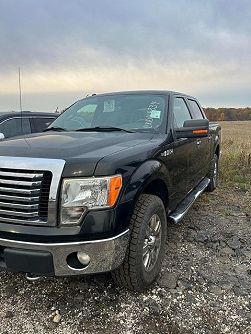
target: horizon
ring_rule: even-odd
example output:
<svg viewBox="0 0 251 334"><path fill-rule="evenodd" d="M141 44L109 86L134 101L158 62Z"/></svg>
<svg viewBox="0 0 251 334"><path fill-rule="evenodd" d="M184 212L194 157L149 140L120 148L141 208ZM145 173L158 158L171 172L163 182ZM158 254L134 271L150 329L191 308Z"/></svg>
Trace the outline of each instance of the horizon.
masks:
<svg viewBox="0 0 251 334"><path fill-rule="evenodd" d="M92 94L94 92L88 92L90 93L83 94L82 95L76 93L76 97L75 99L71 99L67 96L64 94L63 98L69 101L68 105L66 102L60 109L60 105L56 105L56 107L54 108L48 109L46 110L45 108L41 109L39 105L40 103L41 96L35 97L33 96L33 104L38 106L34 109L25 108L25 105L29 105L27 101L29 97L22 95L22 104L23 106L22 111L41 112L56 112L56 110L60 111L61 112L68 107L73 103L79 100L84 98L88 95ZM231 105L203 105L200 100L199 101L204 109L208 108L212 108L217 109L223 108L230 109L228 108L240 109L251 108L251 106L245 105L240 106L236 105L237 106ZM0 107L0 112L20 112L19 99L19 93L18 93L14 95L16 102L16 108L6 110L6 109L1 108L1 104ZM47 97L49 97L49 101L54 101L54 97L52 92L51 94L47 94ZM100 92L99 94L106 93L104 92ZM56 97L59 94L55 94ZM26 101L24 105L23 101Z"/></svg>
<svg viewBox="0 0 251 334"><path fill-rule="evenodd" d="M56 0L46 0L39 2L28 0L21 2L11 0L7 2L0 2L0 25L2 33L0 39L0 111L19 109L18 68L21 66L23 109L48 111L65 108L77 100L89 94L111 91L150 89L163 89L179 91L195 96L203 106L233 108L244 108L251 105L251 65L250 61L251 47L251 1L204 0L203 4L200 0L180 0L176 2L137 0L132 3L125 3L120 0L116 2L109 0L94 0L91 4L81 1L71 2Z"/></svg>

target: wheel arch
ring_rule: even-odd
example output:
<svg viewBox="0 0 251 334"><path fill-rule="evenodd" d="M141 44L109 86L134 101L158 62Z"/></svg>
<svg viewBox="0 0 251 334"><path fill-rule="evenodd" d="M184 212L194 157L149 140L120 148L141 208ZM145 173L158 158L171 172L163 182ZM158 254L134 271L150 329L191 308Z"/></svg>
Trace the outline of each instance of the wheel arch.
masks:
<svg viewBox="0 0 251 334"><path fill-rule="evenodd" d="M159 197L162 201L166 209L167 207L168 209L169 201L169 192L167 187L164 181L160 178L156 178L146 185L145 186L142 191L142 193L154 195Z"/></svg>
<svg viewBox="0 0 251 334"><path fill-rule="evenodd" d="M131 200L135 203L141 194L145 193L154 195L160 197L163 202L166 209L168 208L170 195L171 185L171 181L170 176L168 170L164 164L160 161L156 160L149 160L144 162L141 166L137 168L131 176L129 182L128 182L123 195L123 200Z"/></svg>

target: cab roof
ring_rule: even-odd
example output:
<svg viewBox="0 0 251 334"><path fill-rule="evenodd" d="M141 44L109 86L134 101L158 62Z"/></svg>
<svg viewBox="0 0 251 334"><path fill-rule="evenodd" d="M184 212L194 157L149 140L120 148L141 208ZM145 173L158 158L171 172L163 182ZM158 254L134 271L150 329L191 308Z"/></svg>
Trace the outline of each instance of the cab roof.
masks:
<svg viewBox="0 0 251 334"><path fill-rule="evenodd" d="M134 90L132 91L125 91L111 92L94 94L87 96L87 98L95 96L101 96L118 95L122 95L143 94L152 94L171 95L179 95L191 98L195 99L194 98L194 97L184 93L174 91L166 90Z"/></svg>

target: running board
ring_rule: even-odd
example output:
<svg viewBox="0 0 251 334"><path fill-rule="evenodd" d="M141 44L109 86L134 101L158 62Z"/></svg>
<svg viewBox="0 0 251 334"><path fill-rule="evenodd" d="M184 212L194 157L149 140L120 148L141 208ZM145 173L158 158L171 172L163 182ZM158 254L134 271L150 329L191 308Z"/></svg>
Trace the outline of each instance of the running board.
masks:
<svg viewBox="0 0 251 334"><path fill-rule="evenodd" d="M174 223L179 223L188 211L198 197L207 187L210 182L210 178L204 178L199 184L198 186L191 191L183 201L179 204L175 210L170 213L168 217L169 221L173 222Z"/></svg>

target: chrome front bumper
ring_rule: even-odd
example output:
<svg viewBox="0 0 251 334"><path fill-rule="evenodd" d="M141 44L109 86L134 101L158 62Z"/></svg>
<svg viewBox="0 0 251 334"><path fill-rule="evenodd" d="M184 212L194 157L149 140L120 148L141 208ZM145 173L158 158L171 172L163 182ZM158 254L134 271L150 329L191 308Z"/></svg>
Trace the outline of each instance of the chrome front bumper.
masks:
<svg viewBox="0 0 251 334"><path fill-rule="evenodd" d="M129 230L126 231L112 238L100 240L63 243L36 243L4 239L0 238L0 247L23 250L40 251L44 251L52 254L54 270L56 276L78 275L85 274L90 274L111 271L119 266L124 260L129 238ZM77 269L70 267L67 262L68 255L80 251L89 255L90 259L90 263L85 268Z"/></svg>

